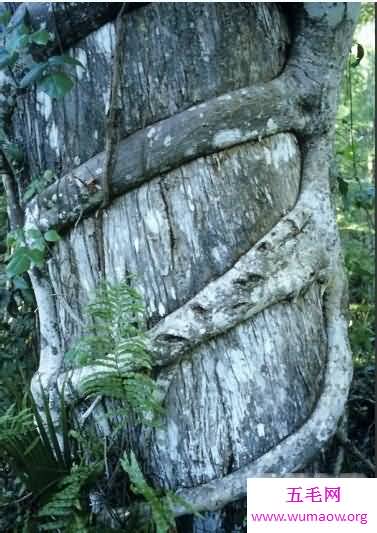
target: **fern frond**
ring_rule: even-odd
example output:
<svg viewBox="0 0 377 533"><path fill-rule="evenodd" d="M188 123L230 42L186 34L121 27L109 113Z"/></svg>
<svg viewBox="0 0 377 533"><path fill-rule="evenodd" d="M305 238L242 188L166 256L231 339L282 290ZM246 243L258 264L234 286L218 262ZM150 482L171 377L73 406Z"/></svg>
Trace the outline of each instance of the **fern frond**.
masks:
<svg viewBox="0 0 377 533"><path fill-rule="evenodd" d="M68 443L68 426L65 420L66 414L66 408L61 410L60 428L53 426L51 413L47 402L45 409L46 422L43 421L31 397L30 399L31 407L26 407L17 412L15 406L11 406L0 418L0 456L5 456L9 459L15 471L25 484L28 490L32 493L34 498L43 501L49 491L53 490L57 484L70 470L72 459L71 449ZM63 442L68 446L61 451L58 442L58 432L63 434Z"/></svg>
<svg viewBox="0 0 377 533"><path fill-rule="evenodd" d="M39 526L42 531L54 531L61 529L66 532L83 533L88 532L86 520L82 517L85 513L82 512L81 501L82 492L85 487L95 475L98 475L99 471L98 465L92 465L90 466L82 465L73 468L70 474L64 477L60 484L59 489L50 500L47 504L45 504L39 512L37 517L46 520Z"/></svg>
<svg viewBox="0 0 377 533"><path fill-rule="evenodd" d="M124 407L122 412L126 412L131 409L149 424L161 411L161 407L155 397L155 384L149 375L152 368L151 356L146 347L146 340L141 327L144 320L144 310L141 297L136 290L129 286L129 280L113 286L104 283L99 286L95 299L88 307L89 318L93 325L88 334L82 338L74 353L78 363L94 363L101 368L101 372L96 373L86 380L83 387L86 395L104 395L121 401Z"/></svg>
<svg viewBox="0 0 377 533"><path fill-rule="evenodd" d="M7 439L25 431L33 425L33 414L29 408L25 408L18 412L19 413L15 412L16 408L13 403L7 410L0 418L0 444L4 444Z"/></svg>
<svg viewBox="0 0 377 533"><path fill-rule="evenodd" d="M160 496L146 481L135 456L131 450L130 457L125 453L121 462L122 467L128 475L130 479L132 492L136 495L142 496L146 502L150 509L151 517L156 529L156 533L167 533L176 526L170 500Z"/></svg>

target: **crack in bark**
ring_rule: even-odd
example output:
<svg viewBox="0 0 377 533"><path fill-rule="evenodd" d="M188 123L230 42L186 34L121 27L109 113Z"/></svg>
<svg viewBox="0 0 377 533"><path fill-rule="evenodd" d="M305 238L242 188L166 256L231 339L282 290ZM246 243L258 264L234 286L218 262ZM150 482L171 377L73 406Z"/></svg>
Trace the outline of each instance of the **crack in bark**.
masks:
<svg viewBox="0 0 377 533"><path fill-rule="evenodd" d="M224 477L191 489L178 490L177 494L190 504L197 512L210 510L214 511L245 496L247 478L273 473L281 476L299 470L336 431L337 422L343 413L352 376L352 358L347 340L346 332L347 328L346 322L339 309L343 287L344 279L334 276L327 291L328 296L325 308L325 314L328 322L327 329L329 345L328 354L328 361L324 389L312 413L306 422L294 433L285 439L271 450L256 460ZM174 510L176 516L187 515L187 509L178 505Z"/></svg>
<svg viewBox="0 0 377 533"><path fill-rule="evenodd" d="M104 172L102 178L102 188L103 198L101 208L106 208L110 202L111 192L111 182L116 160L116 154L119 144L119 135L121 104L121 80L124 57L125 39L125 25L122 18L127 3L123 3L115 22L115 44L110 94L110 103L108 112L106 117L105 132Z"/></svg>
<svg viewBox="0 0 377 533"><path fill-rule="evenodd" d="M161 367L176 364L186 353L211 338L223 333L272 305L290 298L296 298L319 278L323 282L332 275L331 256L334 234L333 213L328 196L324 194L328 191L327 173L329 159L328 140L327 136L311 143L303 167L303 180L301 194L294 208L258 243L239 259L226 273L210 283L188 302L162 320L146 334L148 348L154 359L154 366ZM68 378L74 378L75 383L80 382L81 369L64 375L63 382ZM323 232L323 238L315 240L315 236ZM251 276L252 283L244 283ZM91 370L87 367L85 375Z"/></svg>
<svg viewBox="0 0 377 533"><path fill-rule="evenodd" d="M207 340L220 335L272 305L292 296L296 298L317 280L324 282L326 328L328 340L328 359L324 388L313 412L301 428L258 459L224 477L194 488L177 492L197 510L215 510L245 495L246 478L269 472L283 474L296 470L316 452L335 431L337 422L343 411L351 376L351 357L347 341L346 324L341 309L344 276L333 209L330 203L328 178L329 138L327 134L316 139L319 133L327 133L335 111L332 99L338 88L341 70L351 37L354 21L348 18L345 10L342 22L333 27L324 20L301 13L298 35L292 47L292 55L280 77L262 85L238 90L189 109L135 133L120 143L118 158L113 175L112 187L115 195L120 195L143 182L193 159L239 144L284 131L294 131L304 143L301 194L294 208L226 273L210 283L187 303L166 317L146 333L156 367L173 367L188 353ZM41 376L48 391L52 389L51 383L57 378L58 388L64 391L67 403L82 394L82 386L86 379L102 368L90 366L61 373L62 359L59 336L56 330L57 318L47 280L34 277L32 281L39 307L42 337L52 339L47 346L42 346L40 367L32 383L37 384ZM100 199L94 196L79 196L63 218L56 208L46 208L46 203L55 192L58 184L54 184L26 207L26 226L31 223L31 213L38 218L41 229L70 227L77 219L77 210L87 215L97 207ZM104 164L103 152L74 171L84 184L88 179L88 167L91 174ZM172 369L168 378L159 382L161 396L166 395L173 373ZM318 94L317 80L322 80L320 102L313 107L313 95ZM69 175L62 178L68 197L73 177ZM309 64L309 70L303 78L298 67L302 63ZM187 513L187 509L177 505L174 513L178 516ZM41 397L35 385L32 394ZM335 29L339 34L338 42L333 36ZM323 113L330 109L330 117Z"/></svg>
<svg viewBox="0 0 377 533"><path fill-rule="evenodd" d="M118 155L109 184L113 190L112 195L117 196L166 171L176 168L193 159L221 151L225 148L253 140L259 140L274 133L291 131L302 136L324 133L333 121L335 110L327 102L338 89L342 68L347 50L339 58L339 45L332 36L334 29L325 24L310 18L305 14L300 23L300 27L292 48L292 53L282 73L275 79L262 85L240 89L218 97L188 109L136 132L120 142ZM75 197L75 206L66 206L64 218L55 208L49 209L44 206L56 192L56 183L40 194L42 207L39 222L42 229L70 227L76 221L79 213L90 214L102 201L95 195ZM88 170L102 179L106 154L106 150L74 170L84 184L89 178ZM350 40L353 27L352 20L346 19L338 30L346 41ZM67 198L72 197L69 193L72 177L71 173L61 178L67 185ZM301 64L308 65L303 74Z"/></svg>
<svg viewBox="0 0 377 533"><path fill-rule="evenodd" d="M164 206L169 230L170 249L172 266L173 270L175 267L175 256L176 238L174 234L174 226L171 215L170 210L169 203L166 197L164 186L164 181L162 177L159 182L160 191Z"/></svg>

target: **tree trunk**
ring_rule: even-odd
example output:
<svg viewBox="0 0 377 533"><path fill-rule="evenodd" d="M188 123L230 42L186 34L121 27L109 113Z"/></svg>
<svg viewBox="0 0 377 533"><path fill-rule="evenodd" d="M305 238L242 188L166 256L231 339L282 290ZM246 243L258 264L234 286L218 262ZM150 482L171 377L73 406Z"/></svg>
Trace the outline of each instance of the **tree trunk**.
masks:
<svg viewBox="0 0 377 533"><path fill-rule="evenodd" d="M216 511L246 495L246 477L266 472L285 473L300 469L334 433L346 399L351 373L351 362L342 308L343 268L328 181L328 170L338 87L355 20L352 4L294 4L289 11L274 3L157 3L144 5L122 17L126 27L121 87L120 141L110 185L112 201L104 211L98 211L105 158L105 116L109 109L112 63L116 45L114 22L108 22L72 45L68 38L69 52L87 67L77 70L77 82L71 94L58 103L32 89L22 98L14 122L16 136L25 142L30 176L52 168L61 178L27 205L25 227L57 228L64 236L54 249L45 272L30 272L40 317L41 351L38 379L51 389L68 374L80 392L81 372L70 372L63 355L83 333L84 310L101 278L113 283L132 273L145 302L149 342L166 411L161 427L130 436L146 471L155 484L177 491L200 511ZM220 512L182 524L183 531L238 531Z"/></svg>

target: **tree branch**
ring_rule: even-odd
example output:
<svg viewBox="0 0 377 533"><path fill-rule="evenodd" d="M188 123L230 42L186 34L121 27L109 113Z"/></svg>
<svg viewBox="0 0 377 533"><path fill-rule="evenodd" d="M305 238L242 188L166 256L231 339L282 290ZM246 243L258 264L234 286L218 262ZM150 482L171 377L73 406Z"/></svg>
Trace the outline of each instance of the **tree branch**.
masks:
<svg viewBox="0 0 377 533"><path fill-rule="evenodd" d="M120 195L148 180L199 157L211 154L241 143L259 139L272 134L302 128L306 122L299 108L295 90L288 80L279 78L264 85L238 90L193 107L131 135L119 143L117 157L109 185L114 196ZM40 194L28 204L27 211L33 211L40 229L46 230L51 227L60 230L74 224L81 214L87 215L99 206L102 200L102 194L92 183L102 184L105 165L105 152L102 152L53 184ZM54 200L60 191L59 209Z"/></svg>
<svg viewBox="0 0 377 533"><path fill-rule="evenodd" d="M260 139L273 134L290 131L303 138L315 134L319 135L333 127L337 93L356 18L355 8L341 3L330 7L319 4L302 5L296 9L296 32L289 60L282 74L277 78L267 83L234 91L212 99L138 131L120 142L111 177L106 181L103 176L108 173L108 150L97 155L52 185L32 200L28 208L37 210L40 229L62 229L73 225L80 217L88 215L102 203L103 195L100 191L100 184L108 182L108 187L114 197L122 194L144 182L197 158L214 153L235 145ZM63 194L60 210L54 201L58 187ZM91 184L91 188L82 184Z"/></svg>
<svg viewBox="0 0 377 533"><path fill-rule="evenodd" d="M176 493L192 506L197 511L214 511L245 496L247 478L273 473L281 476L298 470L309 461L322 446L332 437L336 430L338 421L343 412L347 398L352 375L352 357L347 340L347 323L339 310L343 291L344 279L342 275L342 265L338 264L340 270L336 271L326 294L325 307L325 314L327 325L328 347L328 360L323 391L309 419L294 433L285 439L271 450L247 465L224 477L191 489L180 490ZM180 516L188 513L187 508L178 505L175 509L175 515Z"/></svg>
<svg viewBox="0 0 377 533"><path fill-rule="evenodd" d="M301 194L295 207L227 272L209 284L188 302L162 320L146 334L148 350L152 354L154 366L158 367L175 364L186 354L204 342L251 318L271 305L297 297L308 289L313 282L327 283L332 275L331 255L336 237L334 217L329 197L328 173L329 157L328 137L327 136L307 143L304 147L306 154L304 161ZM66 382L71 382L71 398L82 395L85 380L102 369L94 365L66 372L59 379L59 389ZM160 384L162 396L169 385L165 382Z"/></svg>

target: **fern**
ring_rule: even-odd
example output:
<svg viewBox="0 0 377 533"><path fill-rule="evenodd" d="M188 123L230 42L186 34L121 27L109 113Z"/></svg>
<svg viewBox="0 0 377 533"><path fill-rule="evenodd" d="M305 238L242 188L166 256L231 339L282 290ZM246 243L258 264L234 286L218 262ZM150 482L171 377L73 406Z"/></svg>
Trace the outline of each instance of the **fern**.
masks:
<svg viewBox="0 0 377 533"><path fill-rule="evenodd" d="M141 496L146 502L150 512L152 525L153 523L157 533L167 533L173 528L175 528L175 521L174 516L169 499L166 497L161 497L146 481L141 470L139 465L132 450L128 458L126 453L121 461L121 465L130 478L132 492L136 495ZM145 520L148 516L148 510L144 509L143 512Z"/></svg>
<svg viewBox="0 0 377 533"><path fill-rule="evenodd" d="M101 395L118 400L126 408L117 410L122 414L136 413L144 422L155 422L155 417L163 411L155 398L156 386L151 377L152 361L146 345L146 338L143 332L144 312L141 297L129 284L129 280L116 285L102 284L97 291L95 299L87 308L89 321L91 326L71 353L77 363L84 365L96 365L99 370L85 381L83 388L87 396ZM155 531L159 533L166 533L175 529L173 508L175 504L186 505L190 513L194 511L172 493L161 494L147 483L138 464L134 453L131 449L120 461L124 471L128 474L131 492L138 497L143 498L141 502L127 503L128 512L126 531ZM67 507L71 509L79 504L80 485L77 479L70 489ZM44 511L48 515L54 515L54 509L48 505ZM66 497L65 492L62 496L62 502ZM59 508L61 503L60 498L57 503Z"/></svg>
<svg viewBox="0 0 377 533"><path fill-rule="evenodd" d="M156 416L162 412L161 407L155 399L155 383L150 376L152 365L151 357L146 348L146 340L142 330L142 325L144 321L144 309L141 298L137 291L130 286L128 280L116 285L102 284L97 291L95 299L87 308L92 325L87 334L80 341L71 354L79 364L97 364L101 369L84 382L84 391L88 396L102 395L122 401L125 406L124 413L132 410L140 416L146 422L154 421Z"/></svg>
<svg viewBox="0 0 377 533"><path fill-rule="evenodd" d="M29 517L25 516L26 523L30 520L37 524L38 530L55 531L60 530L75 533L87 533L88 510L81 508L82 496L87 495L88 486L103 468L102 461L96 462L89 466L83 465L83 459L90 447L88 441L83 442L85 435L80 433L79 438L72 438L67 410L61 395L60 422L54 425L47 398L42 391L42 398L44 405L44 416L43 421L33 400L29 398L32 407L26 407L17 412L15 406L11 406L0 418L0 456L7 462L11 462L18 476L24 483L33 503L34 508ZM39 514L33 512L40 507ZM58 444L60 437L62 444Z"/></svg>
<svg viewBox="0 0 377 533"><path fill-rule="evenodd" d="M176 525L173 511L174 505L184 507L188 513L200 518L204 517L195 510L193 506L176 494L170 491L161 494L148 484L145 479L141 469L132 450L129 457L125 453L120 462L123 469L128 475L131 483L130 489L134 494L143 498L145 505L140 505L138 512L135 508L131 509L130 518L135 520L135 514L139 521L138 528L142 524L147 532L152 531L156 533L167 533L175 530Z"/></svg>
<svg viewBox="0 0 377 533"><path fill-rule="evenodd" d="M86 466L81 465L72 468L71 473L62 480L59 485L59 489L50 500L38 513L39 519L49 519L40 524L40 529L44 531L54 531L60 529L68 533L87 533L88 529L88 525L87 520L88 514L81 504L82 494L84 487L89 484L91 479L100 472L97 465Z"/></svg>
<svg viewBox="0 0 377 533"><path fill-rule="evenodd" d="M44 498L47 490L51 490L70 469L71 453L69 449L62 453L58 444L56 430L51 423L51 415L48 409L46 417L48 421L46 428L32 402L32 408L26 407L17 412L13 405L0 417L0 455L10 459L15 471L35 498Z"/></svg>

